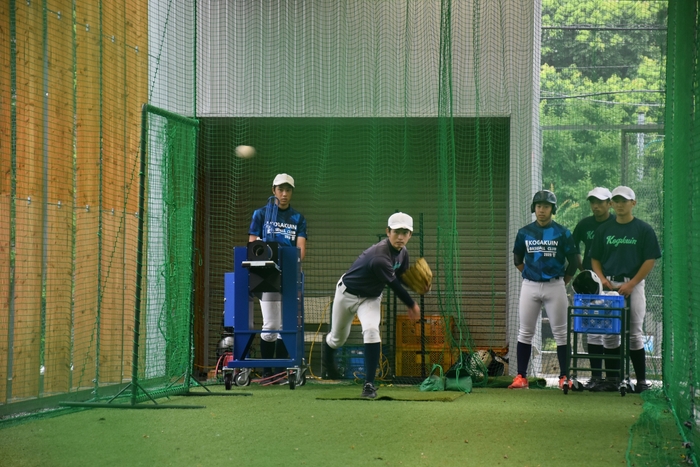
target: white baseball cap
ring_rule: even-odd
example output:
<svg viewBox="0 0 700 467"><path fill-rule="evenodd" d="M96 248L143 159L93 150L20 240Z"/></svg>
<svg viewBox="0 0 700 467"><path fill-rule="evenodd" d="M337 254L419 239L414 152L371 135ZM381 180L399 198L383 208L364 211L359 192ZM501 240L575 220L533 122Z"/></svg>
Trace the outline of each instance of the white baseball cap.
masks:
<svg viewBox="0 0 700 467"><path fill-rule="evenodd" d="M391 229L407 229L413 232L413 221L412 217L407 214L399 212L392 215L388 220L388 227Z"/></svg>
<svg viewBox="0 0 700 467"><path fill-rule="evenodd" d="M626 186L619 186L614 189L612 193L612 197L620 196L625 198L629 200L635 200L636 198L634 191L630 188Z"/></svg>
<svg viewBox="0 0 700 467"><path fill-rule="evenodd" d="M290 185L294 188L295 186L293 177L285 173L281 173L283 174L278 174L275 178L272 184L273 187L278 186L279 186L286 183Z"/></svg>
<svg viewBox="0 0 700 467"><path fill-rule="evenodd" d="M596 187L587 194L587 200L590 200L591 197L593 197L603 201L612 199L612 195L610 191L606 188L602 187Z"/></svg>

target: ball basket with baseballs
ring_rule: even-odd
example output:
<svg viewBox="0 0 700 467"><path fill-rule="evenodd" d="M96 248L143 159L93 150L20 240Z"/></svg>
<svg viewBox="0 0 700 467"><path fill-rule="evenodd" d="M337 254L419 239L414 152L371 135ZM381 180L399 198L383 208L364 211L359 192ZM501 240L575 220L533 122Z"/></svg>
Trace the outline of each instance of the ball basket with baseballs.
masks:
<svg viewBox="0 0 700 467"><path fill-rule="evenodd" d="M245 145L241 145L236 147L235 151L236 155L238 158L247 159L254 157L256 153L256 151L254 147Z"/></svg>

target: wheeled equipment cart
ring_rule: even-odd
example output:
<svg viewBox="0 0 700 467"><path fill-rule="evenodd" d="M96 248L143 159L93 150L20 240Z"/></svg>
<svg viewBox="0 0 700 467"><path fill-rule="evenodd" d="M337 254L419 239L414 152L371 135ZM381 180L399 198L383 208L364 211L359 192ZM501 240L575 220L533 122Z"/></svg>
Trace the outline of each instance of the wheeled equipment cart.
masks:
<svg viewBox="0 0 700 467"><path fill-rule="evenodd" d="M624 397L630 385L629 334L629 324L630 310L624 296L618 295L574 294L574 305L568 307L567 320L567 354L570 358L569 372L572 390L583 390L583 384L577 379L578 371L591 371L593 368L579 366L578 360L583 359L597 358L604 359L620 359L619 369L605 369L607 377L616 372L619 377L618 391ZM620 335L620 355L597 355L578 352L580 339L583 334L595 334ZM563 390L566 395L570 386L564 383Z"/></svg>

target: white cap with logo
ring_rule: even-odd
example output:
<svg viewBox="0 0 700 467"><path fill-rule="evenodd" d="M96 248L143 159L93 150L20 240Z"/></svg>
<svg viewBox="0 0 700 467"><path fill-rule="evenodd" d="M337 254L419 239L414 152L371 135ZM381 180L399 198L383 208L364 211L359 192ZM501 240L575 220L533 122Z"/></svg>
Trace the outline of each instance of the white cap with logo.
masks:
<svg viewBox="0 0 700 467"><path fill-rule="evenodd" d="M620 196L625 198L629 200L635 200L636 198L634 191L630 188L626 186L619 186L614 189L612 193L612 197Z"/></svg>
<svg viewBox="0 0 700 467"><path fill-rule="evenodd" d="M591 197L593 197L603 201L612 199L612 195L610 191L606 188L602 187L596 187L588 193L587 198L589 201Z"/></svg>
<svg viewBox="0 0 700 467"><path fill-rule="evenodd" d="M288 184L292 186L294 188L295 186L293 177L285 173L281 173L283 174L278 174L275 178L272 184L273 187L282 185L283 184Z"/></svg>
<svg viewBox="0 0 700 467"><path fill-rule="evenodd" d="M413 232L413 221L412 217L407 214L401 212L397 212L390 216L388 220L388 227L393 230L394 229L407 229Z"/></svg>

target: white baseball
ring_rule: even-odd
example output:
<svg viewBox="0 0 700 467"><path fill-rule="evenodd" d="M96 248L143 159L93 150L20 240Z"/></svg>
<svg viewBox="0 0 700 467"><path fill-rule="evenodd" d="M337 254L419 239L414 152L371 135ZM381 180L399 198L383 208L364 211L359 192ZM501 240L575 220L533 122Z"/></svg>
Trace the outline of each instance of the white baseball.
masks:
<svg viewBox="0 0 700 467"><path fill-rule="evenodd" d="M256 153L256 151L254 147L245 145L241 145L236 147L235 152L237 157L244 159L252 158Z"/></svg>

